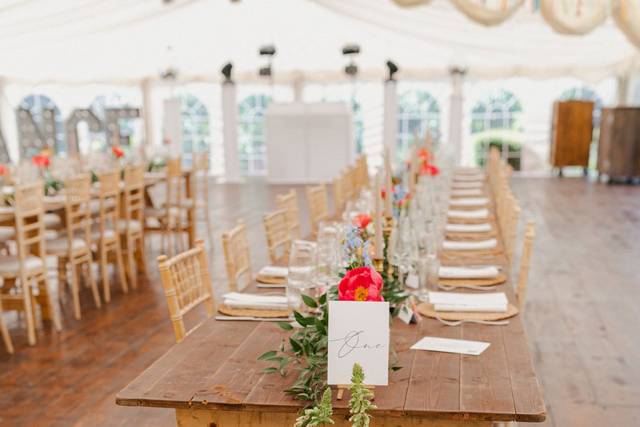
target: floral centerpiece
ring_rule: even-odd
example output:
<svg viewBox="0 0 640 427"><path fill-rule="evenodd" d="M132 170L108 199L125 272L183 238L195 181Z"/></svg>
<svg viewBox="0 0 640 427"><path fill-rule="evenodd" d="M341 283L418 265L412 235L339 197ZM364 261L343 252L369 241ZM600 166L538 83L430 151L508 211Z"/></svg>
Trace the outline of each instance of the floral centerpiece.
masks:
<svg viewBox="0 0 640 427"><path fill-rule="evenodd" d="M44 179L45 187L44 189L45 195L53 195L57 193L62 187L62 182L54 177L49 169L51 162L50 158L50 154L48 150L43 150L38 154L33 156L31 160L34 165L38 167L41 177Z"/></svg>

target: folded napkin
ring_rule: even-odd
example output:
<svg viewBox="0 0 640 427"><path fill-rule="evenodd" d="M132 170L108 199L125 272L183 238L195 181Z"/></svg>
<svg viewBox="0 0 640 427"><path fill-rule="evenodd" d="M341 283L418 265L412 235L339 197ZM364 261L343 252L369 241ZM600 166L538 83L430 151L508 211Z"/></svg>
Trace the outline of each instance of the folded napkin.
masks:
<svg viewBox="0 0 640 427"><path fill-rule="evenodd" d="M482 188L484 184L483 182L479 181L466 181L462 182L455 182L452 184L452 188L455 189L465 189Z"/></svg>
<svg viewBox="0 0 640 427"><path fill-rule="evenodd" d="M473 312L507 312L508 301L504 292L478 294L447 292L429 292L429 302L434 305L436 311Z"/></svg>
<svg viewBox="0 0 640 427"><path fill-rule="evenodd" d="M265 266L257 273L262 276L272 277L277 278L286 278L288 274L288 267L270 266Z"/></svg>
<svg viewBox="0 0 640 427"><path fill-rule="evenodd" d="M287 297L283 296L273 296L265 295L249 294L234 292L223 295L223 300L224 304L231 308L242 309L271 310L284 310L288 309Z"/></svg>
<svg viewBox="0 0 640 427"><path fill-rule="evenodd" d="M452 218L473 219L478 219L487 218L490 212L486 209L480 209L476 210L468 210L464 211L460 210L448 210L448 216Z"/></svg>
<svg viewBox="0 0 640 427"><path fill-rule="evenodd" d="M474 189L464 189L452 190L451 193L452 196L464 197L467 196L482 196L483 194L482 190L478 188Z"/></svg>
<svg viewBox="0 0 640 427"><path fill-rule="evenodd" d="M463 233L467 232L472 233L488 232L492 230L491 224L487 223L480 224L445 224L445 230L449 232L459 232Z"/></svg>
<svg viewBox="0 0 640 427"><path fill-rule="evenodd" d="M471 174L474 175L483 173L482 169L481 169L477 167L458 167L455 169L455 173L461 175L465 174L467 175Z"/></svg>
<svg viewBox="0 0 640 427"><path fill-rule="evenodd" d="M454 181L483 181L486 177L482 174L459 174L455 176L454 177Z"/></svg>
<svg viewBox="0 0 640 427"><path fill-rule="evenodd" d="M439 277L445 279L475 279L494 278L498 276L499 272L497 266L470 267L441 266L439 269Z"/></svg>
<svg viewBox="0 0 640 427"><path fill-rule="evenodd" d="M491 249L496 247L497 241L495 238L479 241L455 241L447 240L443 241L442 246L444 250L472 250Z"/></svg>
<svg viewBox="0 0 640 427"><path fill-rule="evenodd" d="M486 205L489 201L489 199L485 197L478 197L474 198L470 198L452 199L449 202L451 206L482 206Z"/></svg>

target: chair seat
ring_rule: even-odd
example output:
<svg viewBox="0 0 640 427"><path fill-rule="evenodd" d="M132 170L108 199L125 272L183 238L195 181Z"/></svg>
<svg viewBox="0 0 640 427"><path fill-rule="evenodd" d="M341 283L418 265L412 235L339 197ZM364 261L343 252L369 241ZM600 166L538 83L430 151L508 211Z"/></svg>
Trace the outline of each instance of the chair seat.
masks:
<svg viewBox="0 0 640 427"><path fill-rule="evenodd" d="M43 221L46 228L56 228L61 226L62 225L62 221L59 215L51 213L45 213L43 217Z"/></svg>
<svg viewBox="0 0 640 427"><path fill-rule="evenodd" d="M14 227L8 226L0 226L0 242L5 242L14 238L15 236L15 231Z"/></svg>
<svg viewBox="0 0 640 427"><path fill-rule="evenodd" d="M48 253L56 255L61 254L66 254L69 249L69 245L67 237L59 237L51 240L47 240L46 245L47 254ZM87 247L86 243L83 239L79 238L73 238L72 241L72 249L77 250L82 249Z"/></svg>
<svg viewBox="0 0 640 427"><path fill-rule="evenodd" d="M18 256L12 255L10 256L4 256L0 257L0 274L6 276L18 276L20 272L20 261ZM45 265L42 258L36 256L28 255L25 259L24 266L27 272L39 269L44 267Z"/></svg>
<svg viewBox="0 0 640 427"><path fill-rule="evenodd" d="M131 220L130 222L129 220L129 226L133 232L137 232L142 230L142 227L140 221L135 220ZM127 221L123 219L122 219L118 221L118 225L119 231L120 233L124 233L127 229Z"/></svg>
<svg viewBox="0 0 640 427"><path fill-rule="evenodd" d="M162 208L145 208L144 212L145 218L156 218L160 219L165 218L167 213L166 209ZM169 215L172 217L185 216L185 211L183 209L176 207L171 207L169 210Z"/></svg>

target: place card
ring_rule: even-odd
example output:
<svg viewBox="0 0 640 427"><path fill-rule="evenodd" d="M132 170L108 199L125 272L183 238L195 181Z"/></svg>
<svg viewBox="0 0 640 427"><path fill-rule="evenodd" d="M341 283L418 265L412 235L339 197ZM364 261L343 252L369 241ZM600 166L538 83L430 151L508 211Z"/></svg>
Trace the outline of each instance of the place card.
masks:
<svg viewBox="0 0 640 427"><path fill-rule="evenodd" d="M419 287L419 280L418 276L414 273L409 273L405 281L405 285L410 288L414 289L418 289Z"/></svg>
<svg viewBox="0 0 640 427"><path fill-rule="evenodd" d="M328 357L328 376L327 383L331 385L345 385L351 383L352 370L354 363L360 364L365 372L365 385L388 385L389 355L389 302L329 301Z"/></svg>
<svg viewBox="0 0 640 427"><path fill-rule="evenodd" d="M413 350L423 350L430 351L451 353L477 356L479 355L490 346L490 343L477 341L462 340L434 337L424 337L410 348Z"/></svg>
<svg viewBox="0 0 640 427"><path fill-rule="evenodd" d="M404 322L404 323L409 324L414 320L414 313L410 306L409 307L406 303L400 307L400 309L398 313L398 318Z"/></svg>

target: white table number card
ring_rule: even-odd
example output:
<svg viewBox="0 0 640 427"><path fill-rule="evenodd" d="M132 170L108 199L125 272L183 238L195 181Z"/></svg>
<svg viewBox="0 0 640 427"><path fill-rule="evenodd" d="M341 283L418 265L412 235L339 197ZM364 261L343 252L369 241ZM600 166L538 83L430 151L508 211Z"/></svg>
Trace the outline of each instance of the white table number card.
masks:
<svg viewBox="0 0 640 427"><path fill-rule="evenodd" d="M388 385L389 323L389 302L329 301L328 357L328 385L347 385L351 383L352 370L354 363L359 363L365 372L365 385Z"/></svg>

